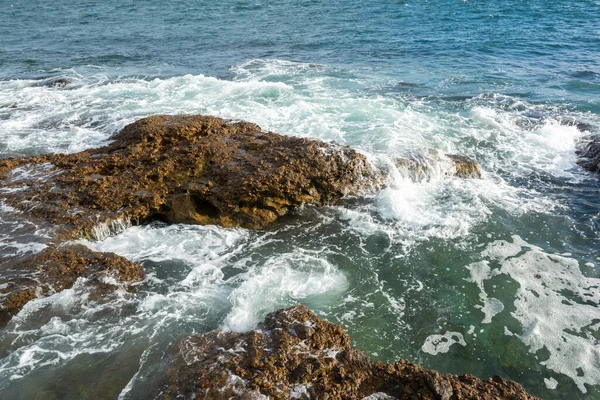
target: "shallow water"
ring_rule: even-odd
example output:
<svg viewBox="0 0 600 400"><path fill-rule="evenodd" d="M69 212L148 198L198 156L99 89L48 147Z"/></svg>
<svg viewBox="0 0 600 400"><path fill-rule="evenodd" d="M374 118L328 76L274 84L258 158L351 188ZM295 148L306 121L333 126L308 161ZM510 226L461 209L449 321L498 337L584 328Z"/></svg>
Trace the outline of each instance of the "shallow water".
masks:
<svg viewBox="0 0 600 400"><path fill-rule="evenodd" d="M600 55L600 3L591 1L539 2L408 1L404 2L224 1L217 4L189 1L163 3L62 1L53 3L10 0L0 14L0 157L53 152L74 152L108 143L112 134L138 118L160 113L201 113L255 122L271 131L351 145L369 156L374 165L391 170L389 185L381 191L350 198L344 205L319 209L304 207L294 218L267 231L159 224L128 228L86 244L96 250L112 251L143 264L148 277L133 294L119 290L101 299L83 282L57 295L31 302L0 334L0 392L3 398L146 398L179 339L218 328L251 330L269 311L300 302L348 330L353 342L373 359L388 361L404 358L444 372L469 373L485 378L496 373L518 381L534 394L549 399L591 399L600 398L600 278L598 177L577 167L574 152L579 139L600 129ZM468 155L481 163L485 179L469 180L445 177L443 165L434 164L430 175L415 179L392 165L394 156L410 154L421 156L427 148ZM5 262L45 247L45 231L20 221L14 210L0 206L0 254ZM69 80L63 88L56 79Z"/></svg>

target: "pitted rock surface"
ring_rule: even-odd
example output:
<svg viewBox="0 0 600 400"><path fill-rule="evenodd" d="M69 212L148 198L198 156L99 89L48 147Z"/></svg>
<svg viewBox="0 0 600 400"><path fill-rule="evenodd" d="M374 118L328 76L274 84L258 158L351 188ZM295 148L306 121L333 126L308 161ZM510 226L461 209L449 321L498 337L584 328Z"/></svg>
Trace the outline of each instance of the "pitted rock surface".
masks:
<svg viewBox="0 0 600 400"><path fill-rule="evenodd" d="M365 156L351 149L309 139L286 136L264 131L257 125L245 122L229 122L216 117L192 115L160 115L146 118L126 126L108 146L72 154L45 155L27 158L0 160L0 199L33 217L60 226L65 238L87 236L95 224L122 219L145 221L157 219L175 223L213 224L262 228L304 203L319 205L331 204L376 182L380 177L371 167Z"/></svg>
<svg viewBox="0 0 600 400"><path fill-rule="evenodd" d="M166 381L156 398L239 399L363 399L369 396L373 399L433 399L437 400L474 399L511 399L518 400L537 399L530 395L517 383L497 376L487 380L482 380L470 375L459 376L428 370L408 361L401 361L391 364L371 362L360 350L351 347L350 339L341 327L322 320L304 306L296 306L269 314L256 330L244 333L225 331L214 331L205 335L189 337L180 342L177 359L167 373Z"/></svg>
<svg viewBox="0 0 600 400"><path fill-rule="evenodd" d="M23 308L26 303L40 296L47 296L72 287L76 280L81 277L90 279L97 288L104 286L113 286L103 281L104 277L111 277L123 283L132 283L143 279L144 273L141 266L113 253L105 253L95 252L82 245L67 245L56 248L47 248L40 253L2 267L2 274L0 278L0 326L4 325Z"/></svg>

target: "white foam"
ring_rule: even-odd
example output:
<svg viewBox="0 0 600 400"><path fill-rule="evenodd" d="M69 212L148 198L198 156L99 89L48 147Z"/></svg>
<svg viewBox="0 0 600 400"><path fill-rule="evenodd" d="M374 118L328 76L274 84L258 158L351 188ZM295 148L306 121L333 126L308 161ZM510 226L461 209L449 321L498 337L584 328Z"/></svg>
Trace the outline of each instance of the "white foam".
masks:
<svg viewBox="0 0 600 400"><path fill-rule="evenodd" d="M291 387L290 392L290 399L300 399L304 400L312 398L311 397L308 391L310 384L296 384Z"/></svg>
<svg viewBox="0 0 600 400"><path fill-rule="evenodd" d="M495 160L497 167L510 166L512 170L526 176L537 171L543 171L554 176L575 179L579 179L581 172L576 171L576 144L582 133L574 126L565 125L561 123L561 117L556 115L557 110L544 110L541 105L525 104L526 113L513 108L505 109L499 106L499 102L507 100L501 96L496 96L496 99L484 99L484 95L472 101L476 105L470 110L476 128L473 132L476 137L492 143L501 158ZM526 118L527 112L547 113L549 117L541 121L532 121ZM524 119L527 123L523 124Z"/></svg>
<svg viewBox="0 0 600 400"><path fill-rule="evenodd" d="M436 334L428 336L425 340L424 344L422 345L421 350L432 355L436 355L440 353L447 353L452 345L457 344L464 346L466 346L466 343L464 339L462 334L458 332L447 332L442 335Z"/></svg>
<svg viewBox="0 0 600 400"><path fill-rule="evenodd" d="M485 315L481 323L491 323L494 316L504 310L504 305L499 299L487 297L488 296L484 287L484 281L492 277L492 271L487 261L481 261L483 262L473 263L465 268L470 269L471 277L469 281L476 283L480 291L479 297L483 304L478 306L477 306ZM498 272L494 270L493 273L495 274Z"/></svg>
<svg viewBox="0 0 600 400"><path fill-rule="evenodd" d="M47 245L42 243L30 242L23 243L13 240L9 240L13 238L13 235L0 235L0 251L3 257L21 255L41 252L41 251L47 247Z"/></svg>
<svg viewBox="0 0 600 400"><path fill-rule="evenodd" d="M254 328L266 313L299 300L306 299L316 295L344 290L347 284L344 275L334 266L317 254L298 248L293 253L276 255L268 259L261 265L254 265L246 272L239 275L234 279L242 283L230 293L229 299L233 307L225 319L225 327L234 331L244 331Z"/></svg>
<svg viewBox="0 0 600 400"><path fill-rule="evenodd" d="M551 390L555 390L556 389L558 385L558 381L551 377L552 378L544 378L544 382L546 387Z"/></svg>
<svg viewBox="0 0 600 400"><path fill-rule="evenodd" d="M509 213L518 216L531 212L542 213L550 213L562 207L561 203L531 189L518 188L510 185L501 177L494 173L485 173L484 179L466 179L453 177L451 173L453 166L447 166L443 159L430 159L423 161L429 164L425 175L415 176L412 172L397 168L393 162L393 156L381 155L373 158L375 164L389 172L388 185L373 196L374 204L357 208L349 209L340 208L340 219L347 221L350 228L364 236L379 234L385 234L392 240L408 245L432 238L451 239L468 236L474 227L486 221L496 208L500 207ZM499 308L499 304L490 299L490 310Z"/></svg>
<svg viewBox="0 0 600 400"><path fill-rule="evenodd" d="M65 363L81 354L109 353L120 345L124 329L120 327L103 326L99 328L95 323L87 320L86 313L102 312L100 305L98 309L90 308L90 304L88 299L89 293L84 279L78 279L71 289L67 289L48 297L38 298L26 304L22 311L11 321L9 334L13 337L11 353L0 361L0 377L12 380L19 379L40 368ZM49 307L55 313L65 314L82 312L78 318L65 318L58 316L54 316L40 326L33 329L28 329L25 321L27 317Z"/></svg>
<svg viewBox="0 0 600 400"><path fill-rule="evenodd" d="M80 241L96 251L105 251L114 252L131 260L138 262L149 260L157 262L168 260L179 260L195 266L209 260L217 261L225 259L231 256L239 246L243 244L248 236L248 232L240 229L226 229L213 226L179 225L152 225L148 226L135 226L127 228L119 235L107 237L102 241Z"/></svg>
<svg viewBox="0 0 600 400"><path fill-rule="evenodd" d="M26 304L23 309L10 323L11 334L19 337L10 356L0 360L0 377L19 379L44 366L63 364L82 354L110 353L142 335L153 343L152 352L160 351L169 341L159 337L170 334L174 326L185 322L195 327L202 326L208 315L219 312L228 306L226 299L231 289L224 280L220 269L226 265L225 261L234 255L248 235L247 231L208 227L177 225L170 226L153 225L142 227L130 227L116 236L110 236L100 242L82 241L97 251L113 251L137 261L152 260L178 260L183 262L184 270L170 274L168 279L148 279L144 289L132 294L119 289L103 296L102 302L97 302L89 295L92 288L87 285L85 279L79 279L72 288L47 297L38 298ZM31 320L48 314L56 315L40 326L30 330L26 328ZM134 376L124 393L131 389L136 380ZM144 366L143 358L138 373Z"/></svg>
<svg viewBox="0 0 600 400"><path fill-rule="evenodd" d="M398 399L394 397L382 392L377 392L363 398L361 399L364 400L396 400Z"/></svg>
<svg viewBox="0 0 600 400"><path fill-rule="evenodd" d="M515 311L510 314L519 321L522 327L522 334L514 334L528 346L532 354L546 348L550 356L540 363L551 370L565 375L571 378L582 392L587 392L585 385L600 385L600 345L591 333L598 328L593 325L593 321L600 321L600 312L598 306L600 302L600 279L587 277L582 274L577 260L544 252L542 248L527 243L518 236L513 236L511 241L497 241L490 244L482 253L482 257L499 263L500 267L481 275L481 281L492 274L506 274L519 283L514 302ZM480 265L489 265L486 261L482 261Z"/></svg>

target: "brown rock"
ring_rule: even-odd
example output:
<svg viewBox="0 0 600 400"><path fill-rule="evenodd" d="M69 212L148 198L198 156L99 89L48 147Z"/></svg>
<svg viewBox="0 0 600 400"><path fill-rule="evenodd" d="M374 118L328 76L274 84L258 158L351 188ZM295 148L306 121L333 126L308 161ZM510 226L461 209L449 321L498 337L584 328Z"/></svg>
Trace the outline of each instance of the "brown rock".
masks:
<svg viewBox="0 0 600 400"><path fill-rule="evenodd" d="M466 178L481 178L482 174L479 164L468 157L462 155L448 154L447 157L452 161L454 165L455 175L459 177Z"/></svg>
<svg viewBox="0 0 600 400"><path fill-rule="evenodd" d="M245 122L229 122L215 117L180 115L148 117L126 126L109 146L68 155L45 155L29 158L0 160L0 187L10 188L0 194L0 199L31 216L61 226L62 235L67 238L89 235L92 227L99 223L123 219L144 221L158 219L176 223L218 224L226 226L264 227L303 203L319 205L335 203L344 196L374 184L377 177L364 156L350 148L337 146L314 140L285 136L263 131L257 125Z"/></svg>
<svg viewBox="0 0 600 400"><path fill-rule="evenodd" d="M141 266L113 253L103 253L95 252L82 245L69 245L56 248L48 248L38 254L12 264L5 269L0 277L0 326L4 325L23 308L25 304L36 297L49 295L72 287L76 280L81 277L87 278L97 285L108 285L102 282L102 277L113 277L122 282L129 283L141 280L144 274Z"/></svg>
<svg viewBox="0 0 600 400"><path fill-rule="evenodd" d="M179 343L179 352L176 360L168 372L158 398L235 399L287 399L291 398L336 399L362 399L371 395L379 399L485 399L537 399L530 395L517 383L498 377L484 380L468 375L458 376L425 369L415 364L404 360L391 364L373 363L359 350L351 347L350 340L342 328L320 319L303 305L277 311L268 315L255 331L241 333L214 331L204 335L186 338Z"/></svg>
<svg viewBox="0 0 600 400"><path fill-rule="evenodd" d="M125 127L108 146L67 155L53 154L0 161L0 200L20 211L22 217L41 225L54 227L54 244L68 239L93 236L94 228L117 226L119 221L143 221L162 220L173 223L208 224L262 228L291 212L303 203L322 205L336 203L345 196L369 187L380 187L384 181L382 174L373 169L365 157L354 150L314 140L285 136L270 132L264 132L255 124L244 122L228 122L216 117L183 115L173 116L164 115L145 118ZM29 281L27 267L22 275L14 274L6 280L12 294L5 299L7 309L18 310L29 300L58 284L46 282L40 287L22 284ZM444 156L433 150L428 152L429 159L440 158L450 165L451 173L461 176L480 176L480 171L476 163L459 156ZM398 161L422 174L429 164L410 160ZM86 276L94 271L84 272L83 261L74 276ZM312 337L308 329L298 333Z"/></svg>

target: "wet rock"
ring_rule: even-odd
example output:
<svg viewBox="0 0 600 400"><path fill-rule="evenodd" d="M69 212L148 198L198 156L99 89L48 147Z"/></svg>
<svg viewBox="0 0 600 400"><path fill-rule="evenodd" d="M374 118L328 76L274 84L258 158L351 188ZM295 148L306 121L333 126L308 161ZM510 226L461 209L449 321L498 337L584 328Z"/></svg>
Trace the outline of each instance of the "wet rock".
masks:
<svg viewBox="0 0 600 400"><path fill-rule="evenodd" d="M87 278L100 289L112 286L111 281L104 278L112 277L116 281L124 283L131 283L142 280L144 274L141 266L113 253L105 253L95 252L82 245L68 245L55 248L47 248L40 253L2 267L2 273L0 277L0 326L4 325L23 308L26 303L40 296L47 296L71 287L79 277Z"/></svg>
<svg viewBox="0 0 600 400"><path fill-rule="evenodd" d="M452 154L448 154L447 157L451 160L454 165L454 172L456 176L464 178L480 178L482 176L480 167L478 163L468 157L461 155Z"/></svg>
<svg viewBox="0 0 600 400"><path fill-rule="evenodd" d="M579 144L577 152L578 158L578 164L584 168L592 172L600 172L600 136L591 136L582 140Z"/></svg>
<svg viewBox="0 0 600 400"><path fill-rule="evenodd" d="M395 164L400 173L415 181L420 181L429 179L434 176L457 176L463 178L481 178L482 174L479 164L475 161L466 156L450 154L446 154L434 149L428 149L422 152L419 152L395 159Z"/></svg>
<svg viewBox="0 0 600 400"><path fill-rule="evenodd" d="M584 121L573 118L569 118L567 117L560 120L560 124L567 126L573 126L577 128L580 132L590 133L598 130L597 129L597 128L594 124Z"/></svg>
<svg viewBox="0 0 600 400"><path fill-rule="evenodd" d="M498 377L482 380L470 375L459 376L428 370L408 361L401 361L391 364L373 363L359 350L351 347L350 339L341 327L322 320L303 305L277 311L268 315L255 331L240 333L225 331L214 331L205 335L186 338L180 342L178 356L172 367L167 372L165 382L156 398L239 399L259 398L266 399L425 399L537 399L530 395L517 383Z"/></svg>
<svg viewBox="0 0 600 400"><path fill-rule="evenodd" d="M244 122L228 122L216 117L184 115L170 116L163 115L145 118L125 127L108 146L73 154L45 155L27 158L0 160L0 199L30 216L60 227L62 238L89 236L93 226L117 220L151 221L162 220L173 223L208 224L262 228L290 213L304 202L320 206L339 202L345 195L357 193L368 188L380 188L385 181L383 173L372 167L365 156L352 149L309 139L286 136L263 131L255 124ZM443 175L456 175L462 177L481 177L481 172L477 163L463 156L447 155L435 150L428 150L422 156L398 159L396 165L417 181L431 175L433 170L441 170Z"/></svg>
<svg viewBox="0 0 600 400"><path fill-rule="evenodd" d="M68 79L64 78L55 78L57 79L52 79L49 81L48 81L46 85L50 87L62 88L72 82Z"/></svg>
<svg viewBox="0 0 600 400"><path fill-rule="evenodd" d="M373 170L365 157L354 150L314 140L286 136L263 131L255 124L244 122L228 122L216 117L180 115L148 117L129 125L114 137L113 143L105 147L68 155L45 155L27 158L0 160L0 199L31 216L62 226L62 233L65 238L89 235L91 228L97 224L118 219L145 221L158 219L174 223L216 224L224 226L264 227L304 203L319 205L336 203L343 197L378 183L379 175Z"/></svg>

